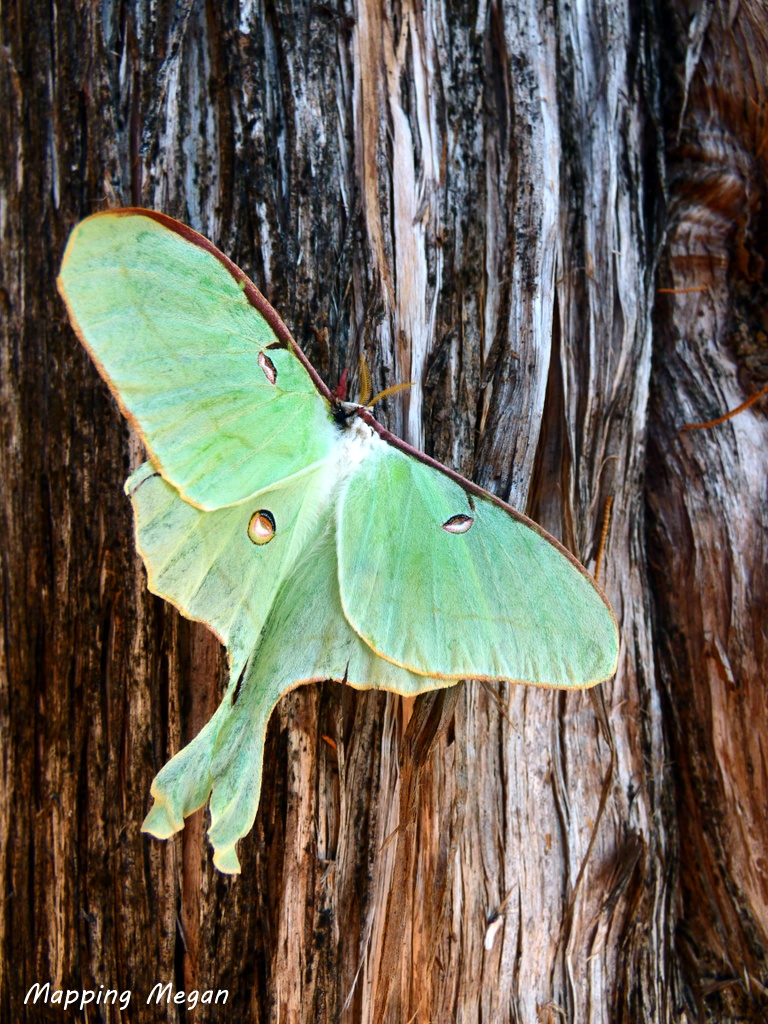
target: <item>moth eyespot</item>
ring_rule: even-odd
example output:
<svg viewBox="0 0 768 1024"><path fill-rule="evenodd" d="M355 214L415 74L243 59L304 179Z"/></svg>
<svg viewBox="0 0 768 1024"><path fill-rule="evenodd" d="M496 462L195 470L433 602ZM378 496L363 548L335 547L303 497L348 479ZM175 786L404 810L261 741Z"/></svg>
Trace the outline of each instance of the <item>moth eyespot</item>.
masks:
<svg viewBox="0 0 768 1024"><path fill-rule="evenodd" d="M472 527L474 520L472 517L462 514L458 514L449 518L442 526L447 532L457 534L465 533Z"/></svg>
<svg viewBox="0 0 768 1024"><path fill-rule="evenodd" d="M277 371L272 360L261 351L258 357L258 362L270 384L274 385L276 383Z"/></svg>
<svg viewBox="0 0 768 1024"><path fill-rule="evenodd" d="M251 517L247 530L249 539L256 545L262 545L266 544L274 538L276 531L276 525L274 517L271 512L265 509L262 509L255 512Z"/></svg>

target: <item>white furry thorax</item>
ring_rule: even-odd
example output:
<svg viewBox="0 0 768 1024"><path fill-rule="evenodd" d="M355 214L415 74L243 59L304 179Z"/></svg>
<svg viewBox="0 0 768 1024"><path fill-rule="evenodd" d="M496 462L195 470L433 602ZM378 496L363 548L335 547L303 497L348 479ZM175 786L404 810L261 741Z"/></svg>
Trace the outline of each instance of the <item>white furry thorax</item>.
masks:
<svg viewBox="0 0 768 1024"><path fill-rule="evenodd" d="M385 443L372 428L359 417L355 415L341 431L339 442L334 459L337 477L340 480L353 473L364 460Z"/></svg>

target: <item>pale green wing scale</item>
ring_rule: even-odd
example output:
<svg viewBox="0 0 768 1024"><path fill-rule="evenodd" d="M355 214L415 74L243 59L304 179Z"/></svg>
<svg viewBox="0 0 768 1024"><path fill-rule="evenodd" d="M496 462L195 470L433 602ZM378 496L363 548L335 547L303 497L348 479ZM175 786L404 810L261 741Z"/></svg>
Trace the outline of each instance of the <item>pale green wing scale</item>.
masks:
<svg viewBox="0 0 768 1024"><path fill-rule="evenodd" d="M184 818L202 805L210 795L211 825L209 832L216 866L229 873L240 870L234 844L251 829L258 805L266 728L273 708L283 693L306 682L333 679L361 688L383 688L411 696L446 684L441 680L404 670L378 657L345 620L339 596L332 488L320 469L265 490L241 505L210 512L194 509L146 463L126 484L135 508L138 547L147 564L150 590L175 603L187 616L208 622L228 644L233 665L230 684L217 712L196 738L162 769L152 784L154 802L143 829L165 839L183 826ZM246 533L256 503L274 518L276 529L270 544L253 544ZM227 608L226 592L238 572L236 615Z"/></svg>
<svg viewBox="0 0 768 1024"><path fill-rule="evenodd" d="M75 330L100 370L122 410L140 432L159 471L192 503L208 510L232 504L327 457L338 434L331 417L330 394L291 339L286 327L245 275L198 233L153 211L127 209L96 214L76 226L68 241L58 282Z"/></svg>
<svg viewBox="0 0 768 1024"><path fill-rule="evenodd" d="M340 496L337 527L341 600L346 618L380 656L412 671L449 680L465 678L501 679L559 687L588 687L614 674L618 656L618 629L608 603L587 572L561 545L528 519L469 483L386 443L379 443L348 480Z"/></svg>
<svg viewBox="0 0 768 1024"><path fill-rule="evenodd" d="M279 586L297 557L306 556L317 517L326 512L332 480L333 465L326 462L257 492L241 503L207 512L190 504L147 462L128 479L125 490L133 500L137 547L146 565L149 590L173 603L186 617L206 623L228 649L231 672L236 678L254 648ZM273 537L266 544L254 538L252 522L261 513L270 516L274 525Z"/></svg>

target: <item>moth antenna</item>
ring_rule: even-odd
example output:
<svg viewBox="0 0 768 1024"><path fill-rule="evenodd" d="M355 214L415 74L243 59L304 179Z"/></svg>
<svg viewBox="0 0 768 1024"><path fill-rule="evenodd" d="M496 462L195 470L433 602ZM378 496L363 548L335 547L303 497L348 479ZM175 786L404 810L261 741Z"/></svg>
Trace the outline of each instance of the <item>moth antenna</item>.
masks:
<svg viewBox="0 0 768 1024"><path fill-rule="evenodd" d="M346 366L342 372L341 377L337 386L333 392L333 397L342 402L346 400L347 388L347 382L348 370Z"/></svg>
<svg viewBox="0 0 768 1024"><path fill-rule="evenodd" d="M604 513L602 530L596 560L594 578L596 582L598 581L603 557L609 529L613 499L613 495L606 498Z"/></svg>
<svg viewBox="0 0 768 1024"><path fill-rule="evenodd" d="M359 360L359 396L358 401L360 405L367 406L372 391L371 382L371 376L364 354L361 352Z"/></svg>
<svg viewBox="0 0 768 1024"><path fill-rule="evenodd" d="M415 382L404 382L389 387L380 392L367 403L360 403L365 404L368 409L372 408L374 404L396 393L411 387L415 386Z"/></svg>
<svg viewBox="0 0 768 1024"><path fill-rule="evenodd" d="M736 416L747 409L761 398L768 393L768 382L758 391L734 409L713 420L701 423L686 423L680 428L680 432L695 429L704 429L716 426Z"/></svg>

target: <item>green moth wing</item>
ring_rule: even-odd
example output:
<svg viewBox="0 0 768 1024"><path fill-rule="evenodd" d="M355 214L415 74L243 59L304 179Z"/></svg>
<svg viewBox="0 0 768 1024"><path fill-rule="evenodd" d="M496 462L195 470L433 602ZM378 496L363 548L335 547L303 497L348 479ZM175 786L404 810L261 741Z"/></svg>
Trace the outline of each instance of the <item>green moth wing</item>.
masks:
<svg viewBox="0 0 768 1024"><path fill-rule="evenodd" d="M618 629L608 603L591 578L568 552L535 524L478 487L380 440L346 483L339 500L338 533L340 593L346 619L380 656L408 670L450 680L465 678L500 679L560 687L588 687L614 674L618 656Z"/></svg>
<svg viewBox="0 0 768 1024"><path fill-rule="evenodd" d="M130 209L93 214L73 230L65 251L58 283L73 325L127 417L137 427L158 469L189 501L203 508L222 508L326 458L333 445L336 431L330 417L330 394L305 359L277 315L243 273L204 238L170 218L150 211Z"/></svg>
<svg viewBox="0 0 768 1024"><path fill-rule="evenodd" d="M309 544L309 533L327 498L330 468L326 462L258 491L244 502L209 511L202 510L181 499L178 491L147 461L128 479L125 489L133 501L136 529L136 544L147 569L149 590L173 603L187 618L206 623L228 649L231 673L236 677L254 648L277 591L289 567ZM277 528L269 543L255 543L251 538L251 520L265 510Z"/></svg>
<svg viewBox="0 0 768 1024"><path fill-rule="evenodd" d="M361 688L386 688L409 696L444 685L443 681L397 667L378 657L345 620L340 601L333 508L336 492L328 475L319 469L264 490L241 505L210 512L192 508L147 462L125 485L135 508L137 543L148 567L149 589L177 605L188 617L204 619L228 643L232 665L229 687L215 715L199 734L162 769L151 786L154 804L142 828L161 839L183 828L184 818L210 799L211 825L209 831L216 867L225 872L240 871L234 844L251 829L258 805L266 730L271 712L282 694L303 683L333 678ZM248 522L254 510L267 510L277 523L274 539L267 545L254 545L247 537ZM243 596L247 597L246 625L233 632ZM231 614L221 596L230 591L238 610ZM234 585L228 575L238 565L242 583Z"/></svg>

